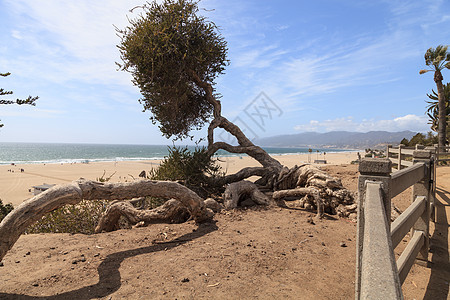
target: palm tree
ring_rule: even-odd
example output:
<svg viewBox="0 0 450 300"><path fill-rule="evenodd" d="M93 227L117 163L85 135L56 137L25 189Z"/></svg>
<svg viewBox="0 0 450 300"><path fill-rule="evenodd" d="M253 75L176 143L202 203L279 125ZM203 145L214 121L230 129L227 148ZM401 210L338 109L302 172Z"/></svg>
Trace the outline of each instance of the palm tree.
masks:
<svg viewBox="0 0 450 300"><path fill-rule="evenodd" d="M438 103L439 98L437 93L433 89L431 94L426 94L431 101L426 101L428 105L426 114L428 115L429 119L429 124L431 125L431 129L436 132L438 131L439 110ZM446 124L448 127L450 112L450 83L448 83L443 86L444 88L444 96L446 111ZM447 138L449 138L450 132L447 132Z"/></svg>
<svg viewBox="0 0 450 300"><path fill-rule="evenodd" d="M419 74L423 74L430 71L434 71L434 80L436 84L437 88L438 98L438 134L439 152L445 152L446 138L446 108L444 94L444 87L442 83L443 77L441 71L445 68L450 69L450 53L447 52L448 46L439 45L435 49L429 48L426 52L424 57L426 64L430 69L424 70L420 70Z"/></svg>

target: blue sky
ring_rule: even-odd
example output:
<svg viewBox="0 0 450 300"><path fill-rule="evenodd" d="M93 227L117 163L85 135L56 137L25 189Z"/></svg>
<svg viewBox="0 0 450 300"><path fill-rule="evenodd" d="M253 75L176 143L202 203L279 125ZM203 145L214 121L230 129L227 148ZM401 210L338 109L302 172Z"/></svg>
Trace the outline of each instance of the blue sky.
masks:
<svg viewBox="0 0 450 300"><path fill-rule="evenodd" d="M222 34L228 42L230 66L217 80L216 88L222 95L222 114L245 128L247 135L262 137L311 131L323 132L341 130L365 132L375 130L399 131L404 130L429 131L425 114L426 96L435 87L432 73L419 75L419 70L425 68L423 55L428 48L450 43L450 1L370 1L326 0L308 1L268 0L230 1L206 0L200 2L201 12L220 27ZM53 142L143 144L171 144L149 120L149 112L142 112L142 107L138 102L140 95L129 74L116 71L115 61L119 61L118 41L113 25L123 29L127 24L127 19L136 16L128 11L144 1L104 0L82 0L72 1L50 0L0 0L0 72L12 72L11 76L0 79L0 87L14 91L14 96L22 98L32 95L40 96L36 107L0 105L0 119L5 125L0 131L0 142ZM450 69L443 72L445 82L450 81ZM205 129L195 134L197 138L205 136ZM259 115L251 111L253 106L260 107ZM269 104L273 110L264 110L263 103ZM217 131L216 139L225 138Z"/></svg>

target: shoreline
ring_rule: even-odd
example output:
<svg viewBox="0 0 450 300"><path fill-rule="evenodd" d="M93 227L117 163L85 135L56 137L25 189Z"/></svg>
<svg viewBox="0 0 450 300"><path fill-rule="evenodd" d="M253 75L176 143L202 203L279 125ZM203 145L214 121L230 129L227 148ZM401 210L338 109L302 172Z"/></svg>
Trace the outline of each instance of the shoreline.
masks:
<svg viewBox="0 0 450 300"><path fill-rule="evenodd" d="M154 161L160 161L164 159L167 155L160 157L126 157L104 158L83 158L67 159L53 160L31 161L0 161L0 166L19 165L38 165L47 164L51 165L70 164L81 164L102 163L131 162ZM303 152L269 153L268 154L274 157L290 155L311 155L311 157L319 155L321 158L325 152L327 155L332 154L364 152L364 150L351 149L351 150L334 149L330 151L313 152L311 154ZM215 155L216 158L238 157L248 157L248 155L244 153L242 154L231 154Z"/></svg>
<svg viewBox="0 0 450 300"><path fill-rule="evenodd" d="M33 186L45 184L66 184L71 182L80 178L84 178L88 180L97 180L103 176L106 178L112 175L111 182L128 182L138 177L138 174L144 170L148 171L159 166L161 159L153 159L151 160L137 160L107 161L83 163L41 163L6 165L0 165L0 198L3 202L3 204L12 203L15 207L24 201L32 197ZM324 155L323 153L288 154L272 155L284 165L290 167L297 165L310 163L314 165L323 166L326 164L314 164L314 160L326 160L328 165L333 165L348 164L352 161L356 160L358 151L344 151L340 152L328 152ZM218 156L218 163L227 174L234 173L245 167L251 167L260 166L259 162L248 156L241 155L237 156ZM25 172L20 172L22 168Z"/></svg>

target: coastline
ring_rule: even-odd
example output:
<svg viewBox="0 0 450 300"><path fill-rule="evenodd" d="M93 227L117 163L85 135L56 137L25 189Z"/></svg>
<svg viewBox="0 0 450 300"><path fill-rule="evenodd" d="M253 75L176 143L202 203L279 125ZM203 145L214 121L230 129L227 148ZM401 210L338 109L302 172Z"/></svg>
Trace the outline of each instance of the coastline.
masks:
<svg viewBox="0 0 450 300"><path fill-rule="evenodd" d="M30 164L0 165L0 198L4 204L8 203L12 203L15 207L24 201L32 197L32 186L47 184L66 184L71 182L80 178L84 178L88 180L96 180L104 175L105 179L113 174L110 182L126 182L138 178L138 174L144 170L148 171L159 166L161 160L156 159L154 160L139 160L107 161L86 163ZM291 154L271 155L287 167L308 163L309 160L313 165L315 160L326 160L328 165L333 165L348 164L357 159L357 155L358 151L348 151L343 152L330 152L325 155L322 153ZM259 163L252 158L247 156L219 156L219 163L224 171L228 174L234 173L245 167L259 166ZM22 168L25 172L20 172Z"/></svg>

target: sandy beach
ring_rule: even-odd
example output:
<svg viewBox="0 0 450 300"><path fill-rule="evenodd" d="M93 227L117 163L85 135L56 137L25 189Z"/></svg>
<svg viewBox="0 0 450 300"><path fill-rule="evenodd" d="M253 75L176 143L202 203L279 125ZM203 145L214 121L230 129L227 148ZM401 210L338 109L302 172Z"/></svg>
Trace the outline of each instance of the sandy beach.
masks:
<svg viewBox="0 0 450 300"><path fill-rule="evenodd" d="M32 197L33 186L45 184L65 184L77 179L82 178L90 180L96 180L101 177L105 172L105 178L113 175L110 182L124 182L133 180L133 178L138 178L138 174L144 170L148 171L159 166L160 160L149 160L147 161L129 161L107 162L98 162L86 164L79 163L75 164L34 164L10 165L0 165L0 198L4 204L11 203L15 206ZM314 163L315 160L326 160L328 165L332 165L347 164L357 159L357 152L342 152L338 153L327 153L326 155L313 153L309 154L287 155L274 155L282 164L289 167L306 163ZM244 167L257 166L260 164L250 157L245 156L241 157L220 157L220 163L224 171L230 174L238 171ZM25 172L20 172L22 168Z"/></svg>

